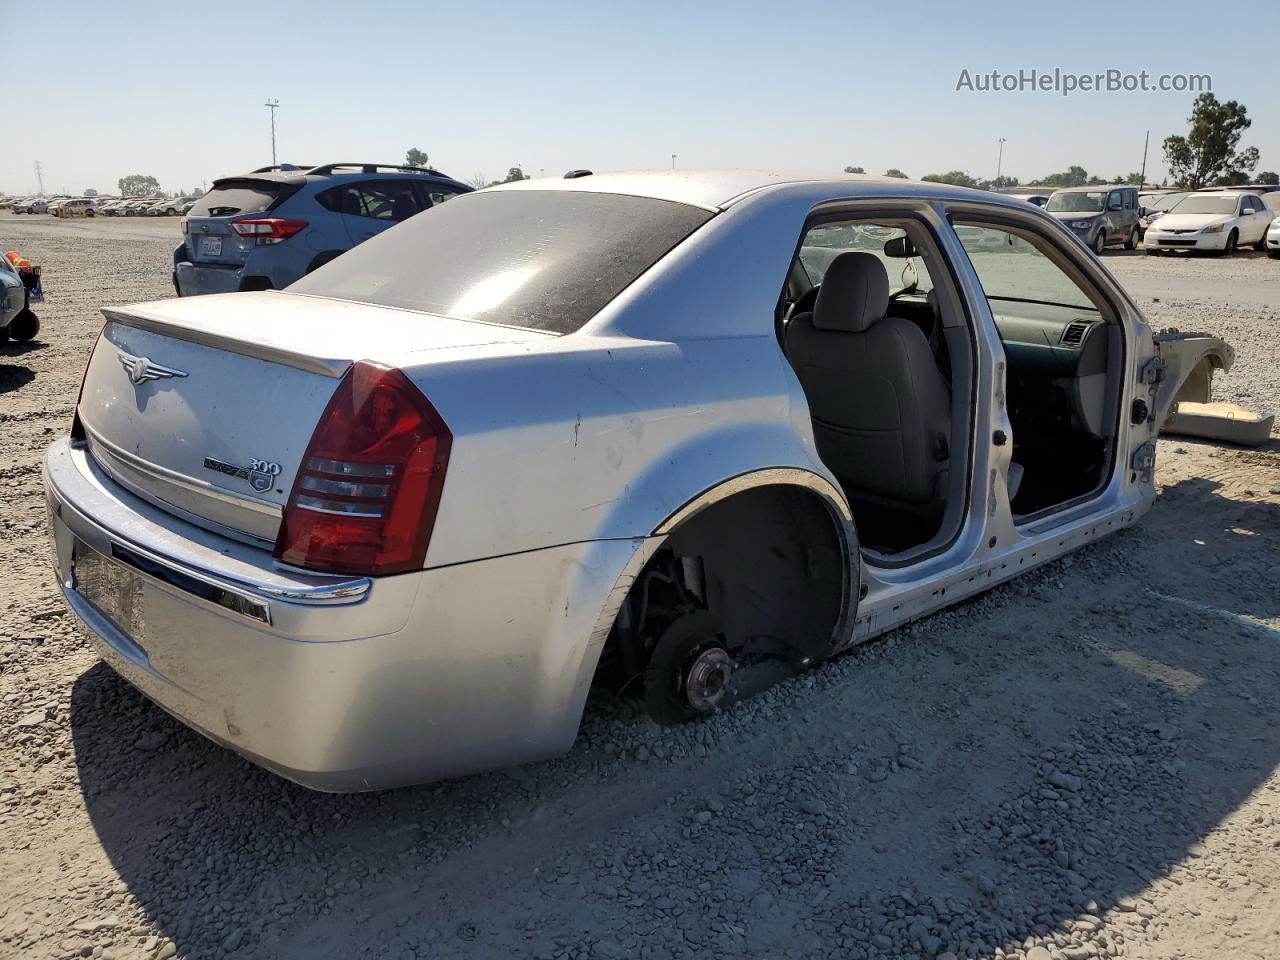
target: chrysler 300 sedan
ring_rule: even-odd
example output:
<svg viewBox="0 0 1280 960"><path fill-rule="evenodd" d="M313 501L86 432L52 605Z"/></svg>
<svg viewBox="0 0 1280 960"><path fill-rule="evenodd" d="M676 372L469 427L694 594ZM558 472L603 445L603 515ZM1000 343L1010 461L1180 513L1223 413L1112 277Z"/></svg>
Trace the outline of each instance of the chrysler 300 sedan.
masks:
<svg viewBox="0 0 1280 960"><path fill-rule="evenodd" d="M555 756L572 745L593 683L639 697L658 722L681 722L725 707L759 676L803 668L1134 523L1153 502L1154 437L1177 397L1206 399L1211 372L1231 365L1231 348L1210 335L1154 334L1122 287L1067 228L1022 200L935 184L738 172L575 175L567 179L518 182L459 197L364 243L281 292L233 293L112 308L89 362L70 436L50 446L44 470L58 578L66 599L104 660L188 725L266 767L313 788L347 792L422 781Z"/></svg>

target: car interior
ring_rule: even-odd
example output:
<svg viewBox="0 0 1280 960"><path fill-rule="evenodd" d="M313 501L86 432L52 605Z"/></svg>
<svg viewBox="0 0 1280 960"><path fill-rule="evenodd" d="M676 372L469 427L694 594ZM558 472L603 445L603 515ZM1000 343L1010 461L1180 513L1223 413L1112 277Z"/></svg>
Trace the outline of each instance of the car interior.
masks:
<svg viewBox="0 0 1280 960"><path fill-rule="evenodd" d="M840 482L852 506L863 548L887 560L908 563L946 544L962 520L967 487L968 442L972 431L972 342L965 313L927 228L914 220L822 223L807 231L792 266L779 308L779 339L808 399L818 453ZM1012 428L1013 462L1006 481L1014 518L1027 521L1095 491L1107 475L1115 429L1122 333L1098 293L1091 293L1059 253L1050 256L1043 240L1007 228L973 223L958 231L982 282L1005 349L1007 405Z"/></svg>
<svg viewBox="0 0 1280 960"><path fill-rule="evenodd" d="M1106 301L1061 253L1035 234L1010 227L975 223L964 225L982 234L982 242L965 247L981 282L1004 349L1006 364L1006 398L1012 429L1013 461L1020 475L1009 491L1014 518L1028 520L1093 493L1104 481L1113 455L1124 341L1119 321Z"/></svg>
<svg viewBox="0 0 1280 960"><path fill-rule="evenodd" d="M780 309L780 342L808 398L818 452L839 480L853 507L863 548L888 556L918 553L947 540L959 521L967 478L951 465L967 462L971 402L969 333L957 300L934 289L929 262L939 263L927 230L915 220L819 224L807 232L792 267Z"/></svg>

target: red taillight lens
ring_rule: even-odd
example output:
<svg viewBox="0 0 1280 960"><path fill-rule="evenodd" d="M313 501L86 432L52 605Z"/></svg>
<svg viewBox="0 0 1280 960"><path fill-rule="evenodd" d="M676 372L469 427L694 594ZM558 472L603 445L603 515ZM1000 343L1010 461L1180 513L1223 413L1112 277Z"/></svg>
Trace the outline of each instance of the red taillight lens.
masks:
<svg viewBox="0 0 1280 960"><path fill-rule="evenodd" d="M307 221L275 218L244 218L231 221L230 226L240 236L254 239L260 243L277 243L296 234L308 226Z"/></svg>
<svg viewBox="0 0 1280 960"><path fill-rule="evenodd" d="M422 568L443 486L452 437L437 411L401 371L362 360L352 367L330 401L306 451L286 507L274 555L283 562L313 570L372 575L397 573Z"/></svg>

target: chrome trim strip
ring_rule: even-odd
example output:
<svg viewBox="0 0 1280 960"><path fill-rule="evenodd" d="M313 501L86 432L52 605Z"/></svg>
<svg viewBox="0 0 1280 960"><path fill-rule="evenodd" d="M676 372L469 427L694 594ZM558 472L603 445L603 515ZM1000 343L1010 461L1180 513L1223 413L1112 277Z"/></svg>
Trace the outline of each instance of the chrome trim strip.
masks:
<svg viewBox="0 0 1280 960"><path fill-rule="evenodd" d="M279 522L283 514L282 508L271 502L225 490L210 483L149 462L126 451L105 439L88 425L82 417L81 422L91 446L99 446L116 459L142 474L184 489L189 492L214 499L226 504L252 511Z"/></svg>
<svg viewBox="0 0 1280 960"><path fill-rule="evenodd" d="M303 495L296 497L295 506L313 512L344 517L367 518L380 518L384 516L381 509L372 512L368 509L359 509L370 505L355 503L346 503Z"/></svg>
<svg viewBox="0 0 1280 960"><path fill-rule="evenodd" d="M359 483L351 481L339 481L308 474L302 476L301 489L314 493L353 497L376 498L386 498L389 488L389 484Z"/></svg>
<svg viewBox="0 0 1280 960"><path fill-rule="evenodd" d="M50 480L46 488L60 515L63 509L74 515L80 524L93 528L107 540L182 574L205 580L213 585L247 591L268 597L305 605L339 605L357 602L366 596L372 588L372 579L366 576L349 576L315 584L283 586L259 580L249 580L229 576L196 564L182 562L160 555L105 527L75 507ZM72 527L71 534L83 541L84 537ZM308 571L298 569L300 575L315 575Z"/></svg>
<svg viewBox="0 0 1280 960"><path fill-rule="evenodd" d="M765 468L733 477L703 492L680 508L655 529L652 535L659 536L668 534L679 525L700 511L733 495L753 488L771 485L787 485L804 487L823 497L846 524L852 527L853 521L851 510L843 494L824 478L810 471L797 468Z"/></svg>
<svg viewBox="0 0 1280 960"><path fill-rule="evenodd" d="M395 470L394 465L366 463L351 461L342 461L325 458L318 458L312 457L307 460L305 470L343 476L384 479L394 476Z"/></svg>
<svg viewBox="0 0 1280 960"><path fill-rule="evenodd" d="M334 379L341 379L353 363L347 359L315 357L267 344L246 341L188 325L134 308L127 312L118 309L104 308L102 312L106 320L156 333L164 336L288 366Z"/></svg>

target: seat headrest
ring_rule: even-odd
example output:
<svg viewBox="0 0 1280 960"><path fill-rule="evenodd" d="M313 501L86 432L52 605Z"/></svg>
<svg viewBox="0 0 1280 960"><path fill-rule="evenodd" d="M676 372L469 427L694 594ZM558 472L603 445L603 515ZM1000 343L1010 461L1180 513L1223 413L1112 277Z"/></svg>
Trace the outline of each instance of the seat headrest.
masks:
<svg viewBox="0 0 1280 960"><path fill-rule="evenodd" d="M887 310L889 290L887 273L880 260L870 253L850 251L840 254L831 263L823 278L813 310L812 323L815 328L837 331L860 333L867 330L884 316Z"/></svg>

